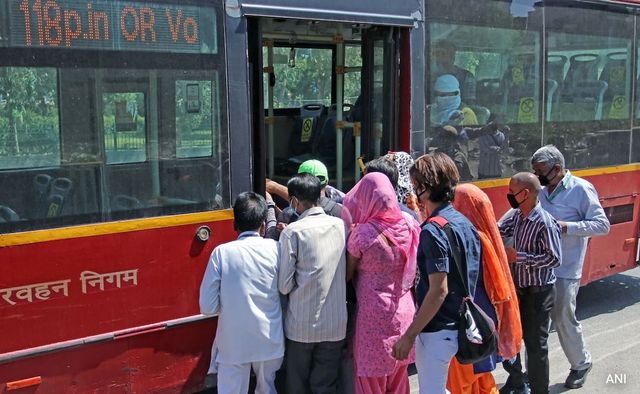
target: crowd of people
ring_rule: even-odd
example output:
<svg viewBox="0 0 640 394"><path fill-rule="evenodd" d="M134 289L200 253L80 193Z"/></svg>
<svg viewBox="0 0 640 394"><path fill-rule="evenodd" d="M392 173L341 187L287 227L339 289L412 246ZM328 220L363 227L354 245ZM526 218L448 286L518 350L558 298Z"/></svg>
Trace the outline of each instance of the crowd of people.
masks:
<svg viewBox="0 0 640 394"><path fill-rule="evenodd" d="M253 192L240 193L233 204L234 224L239 239L214 248L200 288L200 310L205 315L218 315L218 325L212 352L210 373L217 373L218 393L247 393L251 371L255 374L256 393L409 393L408 365L415 362L421 393L549 393L548 334L552 320L571 366L565 385L569 388L581 388L593 363L574 312L588 237L607 234L610 226L593 185L566 170L562 154L552 145L540 148L531 159L533 172L513 175L506 197L512 209L498 221L489 197L475 185L461 183L457 164L444 152L429 153L415 160L405 152L390 153L367 164L362 178L346 195L328 186L329 176L325 166L316 160L305 162L285 186L267 179L266 198ZM461 313L461 306L471 300L494 325L498 341L488 356L471 363L457 357L463 341L487 342ZM492 373L500 362L510 376L499 391ZM525 373L520 356L523 342L527 353ZM289 203L281 211L271 195Z"/></svg>

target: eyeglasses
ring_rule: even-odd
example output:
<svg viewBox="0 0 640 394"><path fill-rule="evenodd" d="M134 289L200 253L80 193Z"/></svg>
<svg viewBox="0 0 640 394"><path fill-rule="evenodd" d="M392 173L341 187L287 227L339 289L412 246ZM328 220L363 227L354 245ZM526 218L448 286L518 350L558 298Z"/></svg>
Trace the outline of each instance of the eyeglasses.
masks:
<svg viewBox="0 0 640 394"><path fill-rule="evenodd" d="M413 187L413 191L415 195L416 195L418 199L428 190L425 188L420 192L418 192L417 188Z"/></svg>

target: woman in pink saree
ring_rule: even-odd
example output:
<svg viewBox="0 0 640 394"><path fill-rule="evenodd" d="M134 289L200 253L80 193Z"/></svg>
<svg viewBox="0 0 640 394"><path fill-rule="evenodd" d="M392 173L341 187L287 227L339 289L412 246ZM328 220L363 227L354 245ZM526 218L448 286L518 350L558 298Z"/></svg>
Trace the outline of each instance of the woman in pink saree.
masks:
<svg viewBox="0 0 640 394"><path fill-rule="evenodd" d="M356 393L388 393L401 394L410 392L407 370L407 365L413 361L413 354L406 360L398 361L392 355L392 347L412 321L416 309L411 291L416 273L416 255L420 229L418 224L409 214L403 214L397 201L395 190L386 176L379 173L372 173L365 176L344 198L342 215L347 225L351 229L347 244L347 280L353 278L357 299L356 323L354 346L355 377L354 382Z"/></svg>

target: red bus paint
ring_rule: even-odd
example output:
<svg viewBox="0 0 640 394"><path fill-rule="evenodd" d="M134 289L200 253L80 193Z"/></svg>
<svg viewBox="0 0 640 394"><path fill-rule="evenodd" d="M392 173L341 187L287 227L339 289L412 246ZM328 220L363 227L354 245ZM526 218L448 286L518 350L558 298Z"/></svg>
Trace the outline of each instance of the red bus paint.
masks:
<svg viewBox="0 0 640 394"><path fill-rule="evenodd" d="M196 224L55 241L0 248L0 287L7 288L69 279L68 296L24 302L11 305L0 299L0 317L3 322L3 334L0 340L0 383L37 376L41 376L46 387L67 388L77 387L84 391L112 389L118 392L146 392L150 389L169 392L188 391L199 387L208 367L210 348L215 330L215 319L208 319L172 326L172 320L199 315L197 302L199 286L209 256L214 246L235 238L231 220L206 223L212 230L212 236L201 248L194 235L200 224ZM82 290L81 272L90 271L101 273L123 271L137 268L137 286L122 283L120 288L105 279L103 291L88 285L86 294ZM148 375L143 371L163 371L157 375ZM15 269L18 264L22 268L19 277Z"/></svg>
<svg viewBox="0 0 640 394"><path fill-rule="evenodd" d="M631 220L620 223L612 224L610 232L607 236L591 238L589 245L583 270L582 285L585 285L596 280L635 268L638 264L636 260L640 225L640 166L631 165L632 170L607 173L606 168L601 171L596 170L574 171L575 175L582 177L594 184L599 194L599 198L604 209L620 206L633 205L633 215ZM494 205L494 209L498 218L506 212L509 208L506 197L507 187L503 186L483 187L484 191L488 194ZM601 174L592 174L595 172L604 172Z"/></svg>

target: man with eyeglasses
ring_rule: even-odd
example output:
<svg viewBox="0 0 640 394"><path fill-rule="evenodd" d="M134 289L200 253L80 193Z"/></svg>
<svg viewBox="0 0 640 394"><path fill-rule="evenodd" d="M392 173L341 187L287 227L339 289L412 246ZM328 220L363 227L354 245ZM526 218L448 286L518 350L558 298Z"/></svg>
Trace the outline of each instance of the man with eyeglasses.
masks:
<svg viewBox="0 0 640 394"><path fill-rule="evenodd" d="M527 352L527 368L529 385L533 394L549 394L549 376L548 342L550 316L554 300L554 284L556 280L554 270L561 263L560 227L557 221L543 209L538 199L538 195L542 189L538 179L533 173L521 172L511 178L507 198L513 210L498 223L502 237L512 237L514 246L506 248L507 255L518 296L523 334L523 338ZM519 394L528 392L525 376L522 370L520 355L513 359L505 361L503 365L510 375L500 394Z"/></svg>

